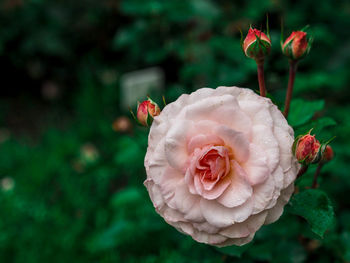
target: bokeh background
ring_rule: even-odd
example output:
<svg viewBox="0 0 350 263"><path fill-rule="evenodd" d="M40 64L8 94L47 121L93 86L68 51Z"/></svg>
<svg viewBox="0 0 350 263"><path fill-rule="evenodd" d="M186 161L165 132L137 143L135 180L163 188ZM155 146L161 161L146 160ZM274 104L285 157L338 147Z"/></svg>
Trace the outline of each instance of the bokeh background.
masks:
<svg viewBox="0 0 350 263"><path fill-rule="evenodd" d="M169 1L157 0L1 0L0 5L0 72L1 86L0 111L0 262L203 262L350 262L350 135L350 36L350 2L337 0L312 0L294 1L280 0L252 1L207 0ZM241 53L239 28L246 34L250 24L263 29L268 12L273 48L266 62L266 85L275 102L282 107L287 83L288 61L280 52L280 24L283 17L286 35L309 24L314 43L309 56L300 63L296 81L294 97L298 99L291 117L297 132L305 131L307 125L300 118L312 119L310 125L317 124L320 138L337 137L332 144L336 154L335 159L323 168L319 187L328 193L335 209L336 222L322 240L312 234L306 221L288 213L288 208L279 221L260 230L252 244L243 253L235 251L226 253L193 241L166 224L155 212L143 184L145 177L143 160L147 145L147 129L135 125L125 103L128 92L137 84L142 91L147 85L154 87L148 91L161 106L162 94L169 103L179 96L205 86L232 85L258 89L255 63ZM315 168L311 168L298 187L310 186Z"/></svg>

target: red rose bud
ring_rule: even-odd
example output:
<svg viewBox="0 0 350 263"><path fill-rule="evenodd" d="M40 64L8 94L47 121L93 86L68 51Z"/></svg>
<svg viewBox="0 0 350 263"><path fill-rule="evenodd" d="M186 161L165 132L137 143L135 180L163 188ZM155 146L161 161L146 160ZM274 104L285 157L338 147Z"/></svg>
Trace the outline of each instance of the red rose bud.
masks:
<svg viewBox="0 0 350 263"><path fill-rule="evenodd" d="M153 101L149 98L147 99L149 100L143 101L144 102L138 104L137 113L137 119L141 125L148 127L151 123L154 117L160 114L160 109L158 105Z"/></svg>
<svg viewBox="0 0 350 263"><path fill-rule="evenodd" d="M298 136L295 141L293 147L293 152L299 162L303 164L307 165L318 162L320 158L319 156L320 148L321 144L320 143L315 137L314 135L307 134L302 136Z"/></svg>
<svg viewBox="0 0 350 263"><path fill-rule="evenodd" d="M322 154L322 160L327 162L332 160L334 156L334 152L331 146L329 145L327 145L323 153Z"/></svg>
<svg viewBox="0 0 350 263"><path fill-rule="evenodd" d="M271 41L267 35L260 31L259 30L250 28L246 37L243 42L243 43L242 47L244 52L247 57L252 58L258 61L263 60L265 56L269 54L271 46Z"/></svg>
<svg viewBox="0 0 350 263"><path fill-rule="evenodd" d="M282 50L283 54L290 58L290 59L297 60L302 58L308 54L310 47L310 43L307 39L307 33L306 33L302 31L295 31L287 38L282 46Z"/></svg>

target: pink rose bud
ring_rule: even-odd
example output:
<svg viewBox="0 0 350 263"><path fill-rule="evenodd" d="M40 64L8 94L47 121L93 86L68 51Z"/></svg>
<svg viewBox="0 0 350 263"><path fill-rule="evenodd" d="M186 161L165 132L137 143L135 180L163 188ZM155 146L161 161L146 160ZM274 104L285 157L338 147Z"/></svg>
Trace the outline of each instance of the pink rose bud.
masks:
<svg viewBox="0 0 350 263"><path fill-rule="evenodd" d="M334 152L331 146L329 145L327 145L322 155L322 160L327 162L332 160L334 156Z"/></svg>
<svg viewBox="0 0 350 263"><path fill-rule="evenodd" d="M259 61L263 60L265 56L269 54L271 46L271 41L267 35L260 31L259 30L250 28L246 37L243 42L243 46L242 47L244 52L247 57L252 58L258 61Z"/></svg>
<svg viewBox="0 0 350 263"><path fill-rule="evenodd" d="M295 31L287 38L282 46L282 50L283 54L293 60L297 60L302 58L308 54L310 47L310 43L307 39L307 33L306 33L302 31Z"/></svg>
<svg viewBox="0 0 350 263"><path fill-rule="evenodd" d="M297 137L294 144L293 148L293 152L299 162L303 164L308 165L312 163L316 163L319 159L320 146L321 146L320 142L315 138L315 135L305 134L307 135Z"/></svg>
<svg viewBox="0 0 350 263"><path fill-rule="evenodd" d="M151 123L154 117L160 114L160 109L158 105L153 101L149 98L147 99L149 100L142 101L144 102L138 104L137 113L137 119L141 125L148 127Z"/></svg>

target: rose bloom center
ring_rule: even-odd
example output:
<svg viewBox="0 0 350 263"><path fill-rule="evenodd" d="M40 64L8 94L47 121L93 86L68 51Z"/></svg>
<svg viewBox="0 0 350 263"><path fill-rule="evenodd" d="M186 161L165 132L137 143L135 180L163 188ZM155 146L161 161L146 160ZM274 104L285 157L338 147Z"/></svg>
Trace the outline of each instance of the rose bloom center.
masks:
<svg viewBox="0 0 350 263"><path fill-rule="evenodd" d="M199 176L202 184L205 190L211 190L215 185L219 181L225 177L230 171L230 151L228 147L222 146L207 146L203 148L195 150L192 162L195 166L193 170L194 170L194 174L200 175Z"/></svg>

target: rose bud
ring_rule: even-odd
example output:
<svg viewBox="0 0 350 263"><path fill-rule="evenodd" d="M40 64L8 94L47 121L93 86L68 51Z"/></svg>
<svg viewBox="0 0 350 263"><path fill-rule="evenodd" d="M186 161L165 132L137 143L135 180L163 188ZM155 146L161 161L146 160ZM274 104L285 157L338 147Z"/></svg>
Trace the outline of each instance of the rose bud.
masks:
<svg viewBox="0 0 350 263"><path fill-rule="evenodd" d="M330 161L332 160L334 156L334 152L331 146L329 145L327 145L323 153L322 154L322 160L326 162Z"/></svg>
<svg viewBox="0 0 350 263"><path fill-rule="evenodd" d="M137 119L140 124L147 127L150 125L154 117L160 114L160 109L158 105L153 101L149 98L147 98L149 99L142 102L143 103L138 103L137 114Z"/></svg>
<svg viewBox="0 0 350 263"><path fill-rule="evenodd" d="M259 30L250 28L246 37L243 42L243 43L242 47L244 52L247 57L255 59L256 61L260 61L264 59L265 56L269 54L271 46L271 41L267 35Z"/></svg>
<svg viewBox="0 0 350 263"><path fill-rule="evenodd" d="M282 46L282 50L283 54L293 60L297 60L302 58L306 56L308 53L310 49L310 41L307 40L307 33L302 31L295 31L287 38Z"/></svg>
<svg viewBox="0 0 350 263"><path fill-rule="evenodd" d="M309 133L307 134L302 136L298 136L295 141L293 147L293 152L298 161L303 164L308 165L312 163L316 163L319 159L320 146L321 146L320 142L315 138L315 135L310 135Z"/></svg>

